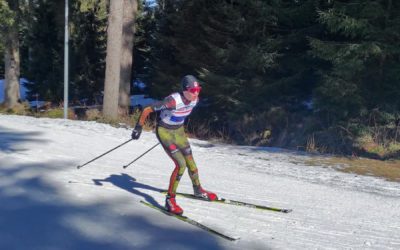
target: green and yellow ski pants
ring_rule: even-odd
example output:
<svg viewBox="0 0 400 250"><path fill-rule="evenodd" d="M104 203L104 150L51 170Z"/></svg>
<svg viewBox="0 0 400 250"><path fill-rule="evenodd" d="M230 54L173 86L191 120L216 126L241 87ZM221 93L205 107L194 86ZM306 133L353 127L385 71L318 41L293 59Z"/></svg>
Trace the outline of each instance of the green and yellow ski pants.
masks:
<svg viewBox="0 0 400 250"><path fill-rule="evenodd" d="M157 126L156 133L158 138L164 149L170 157L175 163L175 168L171 176L168 191L168 195L173 196L175 195L180 180L185 171L186 168L188 168L189 173L193 186L200 186L200 184L197 167L193 158L191 148L184 130L184 127L182 126L176 129L169 129L159 126Z"/></svg>

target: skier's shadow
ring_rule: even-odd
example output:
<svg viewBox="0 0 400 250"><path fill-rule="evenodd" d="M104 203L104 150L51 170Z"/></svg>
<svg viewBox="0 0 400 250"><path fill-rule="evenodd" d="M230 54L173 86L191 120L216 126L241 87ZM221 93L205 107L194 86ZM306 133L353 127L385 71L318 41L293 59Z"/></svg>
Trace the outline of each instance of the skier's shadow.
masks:
<svg viewBox="0 0 400 250"><path fill-rule="evenodd" d="M138 182L137 182L135 178L127 174L123 173L119 175L113 174L108 177L104 179L93 179L94 184L97 185L102 186L103 181L104 182L108 182L113 184L113 185L132 193L136 195L141 196L148 202L151 204L160 208L164 207L158 203L153 197L147 194L140 191L138 190L140 189L153 190L151 191L161 192L165 191L165 190L158 188L145 184Z"/></svg>

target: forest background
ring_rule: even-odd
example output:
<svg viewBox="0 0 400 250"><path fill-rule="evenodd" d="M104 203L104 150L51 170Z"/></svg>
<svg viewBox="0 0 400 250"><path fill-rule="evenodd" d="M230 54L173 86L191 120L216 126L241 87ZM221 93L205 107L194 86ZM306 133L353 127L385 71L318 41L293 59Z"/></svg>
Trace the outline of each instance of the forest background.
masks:
<svg viewBox="0 0 400 250"><path fill-rule="evenodd" d="M155 4L139 1L135 13L132 72L128 85L138 78L147 84L145 93L158 100L180 89L180 79L187 74L192 74L199 78L203 86L199 108L188 121L187 128L192 135L204 139L220 139L226 142L249 145L281 147L316 152L366 156L381 159L400 158L400 1L386 0L248 0L244 1L234 0L158 0ZM27 84L30 98L37 94L43 99L58 104L63 98L64 0L0 0L0 79L5 78L7 59L5 36L10 35L10 27L16 27L20 57L20 74L33 84ZM107 28L109 24L110 2L106 0L70 0L70 100L92 100L104 90L107 52ZM131 88L131 94L141 93L139 88Z"/></svg>

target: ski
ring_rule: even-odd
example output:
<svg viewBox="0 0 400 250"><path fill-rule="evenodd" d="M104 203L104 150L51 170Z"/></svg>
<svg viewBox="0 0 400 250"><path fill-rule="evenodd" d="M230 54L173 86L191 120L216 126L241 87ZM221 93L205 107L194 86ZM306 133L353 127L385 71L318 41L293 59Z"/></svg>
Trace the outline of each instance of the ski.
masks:
<svg viewBox="0 0 400 250"><path fill-rule="evenodd" d="M159 211L167 215L172 216L180 220L195 226L204 230L208 232L223 238L230 241L235 241L239 239L240 238L235 237L231 237L221 233L207 226L185 216L171 213L164 209L156 206L147 202L141 200L140 202L145 205L149 207Z"/></svg>
<svg viewBox="0 0 400 250"><path fill-rule="evenodd" d="M210 202L212 202L241 206L258 209L263 210L275 211L276 212L289 213L293 211L292 209L278 208L268 206L258 205L250 203L239 201L231 200L223 198L219 198L216 200ZM193 199L205 201L209 201L202 198L194 196L196 195L186 193L176 193L177 196ZM168 192L166 191L162 191L162 193L166 194Z"/></svg>

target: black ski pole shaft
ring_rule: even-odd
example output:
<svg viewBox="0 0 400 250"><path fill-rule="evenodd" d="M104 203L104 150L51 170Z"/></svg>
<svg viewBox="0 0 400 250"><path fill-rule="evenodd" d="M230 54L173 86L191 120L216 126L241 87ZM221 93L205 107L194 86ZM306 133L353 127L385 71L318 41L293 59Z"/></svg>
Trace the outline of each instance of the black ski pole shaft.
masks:
<svg viewBox="0 0 400 250"><path fill-rule="evenodd" d="M142 157L153 149L161 143L158 143L156 144L149 149L145 152L129 163L127 165L123 166L124 170L126 168L133 163Z"/></svg>
<svg viewBox="0 0 400 250"><path fill-rule="evenodd" d="M124 145L129 142L133 140L134 139L131 139L119 145L104 153L91 160L87 162L82 165L78 165L77 168L78 169L79 169L88 164L92 162L109 153Z"/></svg>

